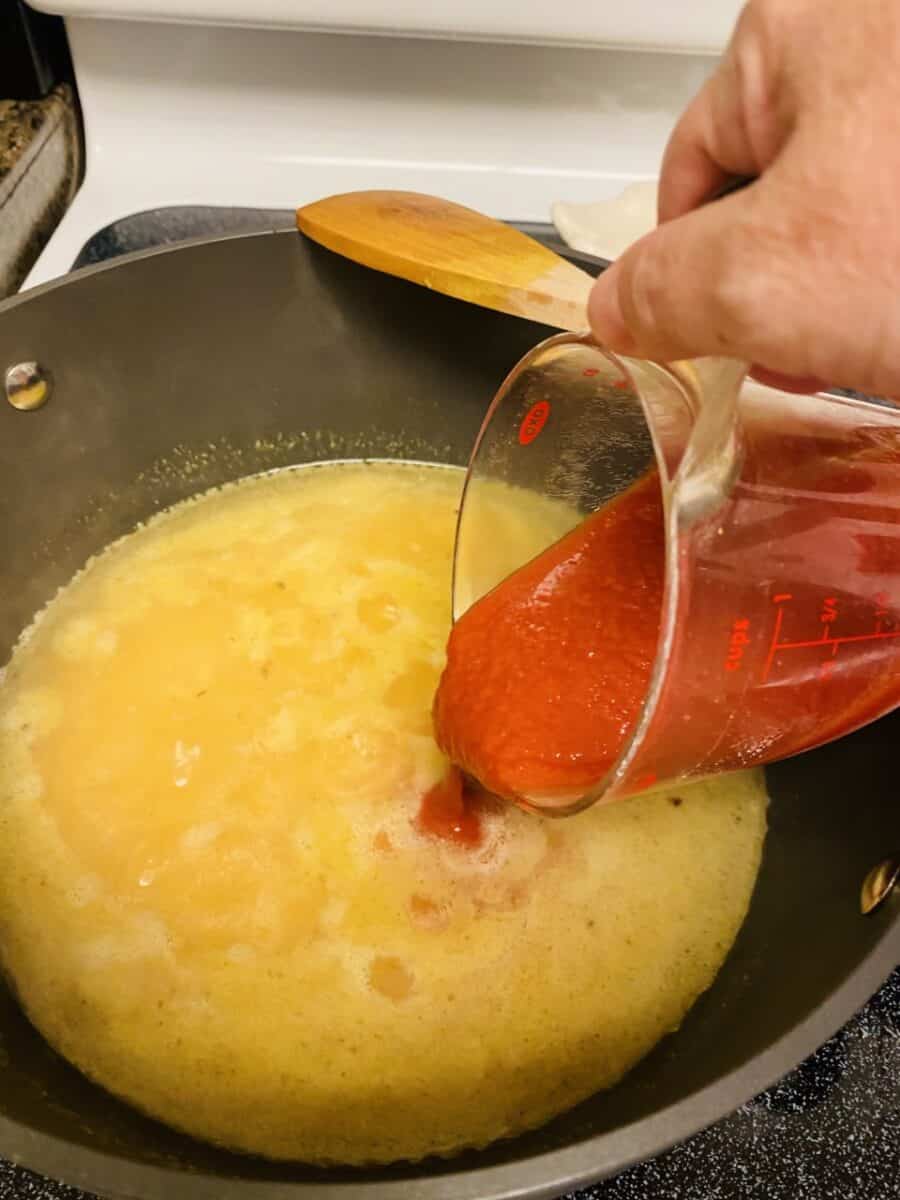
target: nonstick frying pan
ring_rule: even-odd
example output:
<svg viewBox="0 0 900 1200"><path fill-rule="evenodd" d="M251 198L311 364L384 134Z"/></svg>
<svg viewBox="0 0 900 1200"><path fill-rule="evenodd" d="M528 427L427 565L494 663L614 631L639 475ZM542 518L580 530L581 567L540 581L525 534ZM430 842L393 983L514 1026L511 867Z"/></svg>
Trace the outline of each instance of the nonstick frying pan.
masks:
<svg viewBox="0 0 900 1200"><path fill-rule="evenodd" d="M198 491L261 469L332 457L404 457L464 464L486 406L510 365L550 331L538 325L472 307L355 266L287 231L202 242L130 257L73 275L0 304L0 374L26 363L47 386L49 399L33 412L0 402L0 528L2 535L0 658L4 659L35 611L95 552L157 510ZM718 979L682 1025L621 1083L533 1133L452 1159L376 1170L319 1170L240 1157L202 1145L142 1117L85 1080L51 1051L23 1018L12 996L0 989L0 1155L105 1195L153 1200L294 1200L302 1194L355 1200L468 1200L557 1194L653 1154L727 1113L801 1062L861 1006L900 959L900 908L896 895L869 917L860 916L859 887L870 868L900 846L895 762L900 720L896 715L812 754L782 763L768 773L772 804L764 863L749 917ZM647 861L646 886L652 889L654 863Z"/></svg>

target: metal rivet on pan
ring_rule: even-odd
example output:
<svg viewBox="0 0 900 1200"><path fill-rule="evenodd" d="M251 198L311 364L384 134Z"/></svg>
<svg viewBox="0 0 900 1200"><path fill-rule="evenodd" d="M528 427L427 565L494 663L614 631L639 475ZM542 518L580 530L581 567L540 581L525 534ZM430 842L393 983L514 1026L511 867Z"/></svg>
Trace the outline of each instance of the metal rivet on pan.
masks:
<svg viewBox="0 0 900 1200"><path fill-rule="evenodd" d="M18 363L8 368L5 374L5 393L9 404L20 411L33 411L43 406L49 398L51 389L50 375L39 363L31 361Z"/></svg>
<svg viewBox="0 0 900 1200"><path fill-rule="evenodd" d="M863 881L860 897L861 912L865 915L872 913L888 899L900 879L900 856L892 856L883 860L870 870Z"/></svg>

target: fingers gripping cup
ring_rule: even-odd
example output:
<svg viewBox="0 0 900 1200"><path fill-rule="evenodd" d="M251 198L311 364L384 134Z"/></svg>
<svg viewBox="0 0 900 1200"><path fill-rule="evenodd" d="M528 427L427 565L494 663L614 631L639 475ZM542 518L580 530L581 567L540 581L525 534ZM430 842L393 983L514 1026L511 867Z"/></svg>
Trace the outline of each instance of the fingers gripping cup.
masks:
<svg viewBox="0 0 900 1200"><path fill-rule="evenodd" d="M723 359L664 366L612 356L586 338L562 335L537 346L511 373L492 404L473 452L458 523L454 580L454 618L493 610L485 623L500 655L505 631L513 630L517 657L504 666L504 714L482 702L479 719L503 721L513 733L492 743L513 750L523 729L550 744L546 769L524 769L485 783L540 811L570 812L665 783L760 765L821 744L873 720L900 703L900 412L884 405L832 396L791 396L745 379L745 366ZM517 586L528 606L507 603ZM604 754L588 744L600 729Z"/></svg>

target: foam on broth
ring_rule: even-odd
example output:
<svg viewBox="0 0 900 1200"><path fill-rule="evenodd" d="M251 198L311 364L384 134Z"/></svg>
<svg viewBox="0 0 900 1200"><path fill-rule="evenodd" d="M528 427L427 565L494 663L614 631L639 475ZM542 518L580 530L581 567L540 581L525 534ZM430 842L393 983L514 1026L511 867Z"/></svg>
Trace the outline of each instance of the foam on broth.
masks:
<svg viewBox="0 0 900 1200"><path fill-rule="evenodd" d="M446 767L431 737L430 708L449 625L449 575L460 470L372 462L321 466L254 478L177 507L101 554L53 600L17 648L0 690L0 959L32 1020L57 1049L95 1080L164 1122L234 1149L317 1162L382 1162L479 1145L534 1125L616 1080L672 1028L712 980L733 940L750 900L764 837L766 798L759 773L646 796L552 823L506 807L483 815L484 838L474 850L422 834L415 821L420 799ZM521 500L503 527L511 540L559 517Z"/></svg>

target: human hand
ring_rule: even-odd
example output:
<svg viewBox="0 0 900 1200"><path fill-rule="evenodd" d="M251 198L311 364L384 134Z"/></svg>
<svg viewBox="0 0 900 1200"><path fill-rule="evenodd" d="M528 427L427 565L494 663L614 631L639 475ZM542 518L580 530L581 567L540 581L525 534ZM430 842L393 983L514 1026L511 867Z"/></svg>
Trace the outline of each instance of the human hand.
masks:
<svg viewBox="0 0 900 1200"><path fill-rule="evenodd" d="M637 242L597 281L588 307L596 338L613 350L661 360L722 354L755 363L759 377L793 376L797 387L811 389L817 380L874 394L900 395L900 9L897 0L749 0L722 61L676 126L665 154L659 183L659 228ZM704 203L734 176L758 176L753 184L711 204Z"/></svg>

